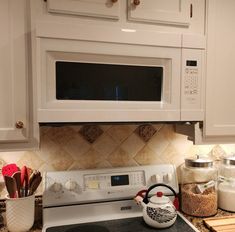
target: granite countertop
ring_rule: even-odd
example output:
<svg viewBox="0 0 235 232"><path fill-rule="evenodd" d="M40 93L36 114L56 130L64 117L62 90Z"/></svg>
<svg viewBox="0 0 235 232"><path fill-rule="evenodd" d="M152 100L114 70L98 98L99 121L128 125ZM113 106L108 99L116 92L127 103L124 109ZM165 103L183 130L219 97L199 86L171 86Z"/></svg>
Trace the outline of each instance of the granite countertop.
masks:
<svg viewBox="0 0 235 232"><path fill-rule="evenodd" d="M199 231L203 232L207 232L211 231L204 225L203 219L205 218L197 217L190 216L183 214ZM233 213L221 210L222 209L218 209L218 211L216 215L212 217L232 216L234 216L235 214L235 213Z"/></svg>

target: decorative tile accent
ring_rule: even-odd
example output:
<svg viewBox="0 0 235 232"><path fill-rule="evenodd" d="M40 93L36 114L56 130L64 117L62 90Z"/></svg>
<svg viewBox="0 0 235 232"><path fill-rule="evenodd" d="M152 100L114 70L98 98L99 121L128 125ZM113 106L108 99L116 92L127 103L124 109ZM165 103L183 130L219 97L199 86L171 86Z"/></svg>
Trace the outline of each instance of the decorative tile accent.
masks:
<svg viewBox="0 0 235 232"><path fill-rule="evenodd" d="M139 137L145 142L148 142L156 132L157 130L150 124L143 124L145 125L140 125L135 131L136 134L140 136Z"/></svg>
<svg viewBox="0 0 235 232"><path fill-rule="evenodd" d="M95 142L98 138L103 132L103 131L99 126L95 125L86 125L82 127L79 131L79 132L83 137L86 140L90 143L91 143Z"/></svg>

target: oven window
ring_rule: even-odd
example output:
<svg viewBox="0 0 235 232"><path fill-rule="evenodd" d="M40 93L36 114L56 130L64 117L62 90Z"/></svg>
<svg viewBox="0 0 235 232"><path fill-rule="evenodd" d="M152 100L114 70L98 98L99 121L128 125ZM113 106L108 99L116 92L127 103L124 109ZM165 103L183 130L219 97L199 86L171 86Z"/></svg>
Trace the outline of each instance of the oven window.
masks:
<svg viewBox="0 0 235 232"><path fill-rule="evenodd" d="M162 93L163 71L163 67L147 66L121 65L74 62L73 62L56 61L56 98L59 100L109 100L132 101L161 101Z"/></svg>

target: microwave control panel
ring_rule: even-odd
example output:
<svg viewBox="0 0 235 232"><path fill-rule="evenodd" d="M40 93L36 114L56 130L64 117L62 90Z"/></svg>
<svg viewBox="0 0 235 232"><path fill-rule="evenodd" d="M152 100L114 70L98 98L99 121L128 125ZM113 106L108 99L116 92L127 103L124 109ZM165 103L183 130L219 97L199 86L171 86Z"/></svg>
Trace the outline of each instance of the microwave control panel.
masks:
<svg viewBox="0 0 235 232"><path fill-rule="evenodd" d="M187 60L186 62L185 73L184 90L184 94L187 95L194 95L198 94L198 77L198 73L197 60Z"/></svg>
<svg viewBox="0 0 235 232"><path fill-rule="evenodd" d="M182 71L181 94L181 121L193 120L197 120L201 117L202 121L204 117L203 112L203 94L204 82L203 78L204 50L190 49L182 49Z"/></svg>

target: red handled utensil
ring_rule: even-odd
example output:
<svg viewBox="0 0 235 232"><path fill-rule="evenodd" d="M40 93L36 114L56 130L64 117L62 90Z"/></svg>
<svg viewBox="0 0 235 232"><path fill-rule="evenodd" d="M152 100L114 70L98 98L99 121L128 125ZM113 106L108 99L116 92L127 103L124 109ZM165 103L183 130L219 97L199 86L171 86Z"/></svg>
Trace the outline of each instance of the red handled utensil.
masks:
<svg viewBox="0 0 235 232"><path fill-rule="evenodd" d="M19 171L19 169L16 164L7 164L9 165L4 165L6 166L2 167L2 175L5 176L9 176L11 177L15 172Z"/></svg>
<svg viewBox="0 0 235 232"><path fill-rule="evenodd" d="M28 170L26 166L23 166L22 170L21 168L21 187L24 188L23 195L23 197L26 197L28 195L28 191L29 185L28 187L29 179Z"/></svg>

